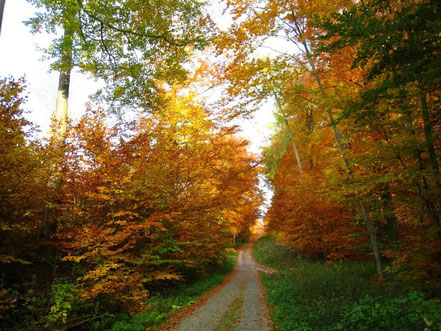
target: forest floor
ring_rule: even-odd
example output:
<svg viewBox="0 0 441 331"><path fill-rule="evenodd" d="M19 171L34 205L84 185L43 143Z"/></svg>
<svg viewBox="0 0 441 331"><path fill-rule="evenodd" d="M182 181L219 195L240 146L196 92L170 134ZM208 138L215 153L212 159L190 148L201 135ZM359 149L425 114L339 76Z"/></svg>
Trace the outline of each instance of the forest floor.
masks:
<svg viewBox="0 0 441 331"><path fill-rule="evenodd" d="M269 273L273 271L272 269L258 264L254 259L252 255L252 244L248 243L240 249L236 264L235 270L222 285L215 289L200 300L183 313L168 329L184 331L185 330L214 330L218 331L225 330L271 330L271 326L262 286L260 280L259 271Z"/></svg>

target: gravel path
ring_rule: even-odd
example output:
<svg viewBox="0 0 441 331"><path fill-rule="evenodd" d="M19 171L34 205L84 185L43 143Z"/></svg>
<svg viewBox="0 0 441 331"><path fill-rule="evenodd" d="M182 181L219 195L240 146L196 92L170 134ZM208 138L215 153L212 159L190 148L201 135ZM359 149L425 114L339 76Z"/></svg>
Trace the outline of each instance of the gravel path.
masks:
<svg viewBox="0 0 441 331"><path fill-rule="evenodd" d="M205 331L214 330L218 331L225 330L248 330L252 331L271 330L270 324L267 315L267 309L262 292L257 269L261 270L252 257L251 244L246 244L239 252L235 271L231 279L205 302L202 305L198 306L179 322L172 330L189 331L196 331L200 330Z"/></svg>

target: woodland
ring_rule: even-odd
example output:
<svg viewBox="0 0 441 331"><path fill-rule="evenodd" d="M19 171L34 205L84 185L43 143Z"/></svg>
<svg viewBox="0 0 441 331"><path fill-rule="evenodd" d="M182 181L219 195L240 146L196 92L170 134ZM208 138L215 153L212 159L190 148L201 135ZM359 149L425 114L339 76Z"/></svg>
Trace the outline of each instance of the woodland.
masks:
<svg viewBox="0 0 441 331"><path fill-rule="evenodd" d="M424 320L429 331L441 329L441 183L440 168L441 128L441 3L436 0L222 0L217 4L232 21L227 27L218 25L207 12L214 1L72 0L29 0L40 12L25 23L33 33L48 32L55 34L52 44L44 52L59 75L58 95L50 133L42 136L37 126L26 118L26 82L25 78L0 77L0 328L7 330L82 330L107 329L136 330L120 321L151 312L156 301L171 289L185 288L231 259L231 248L253 238L253 230L262 218L266 233L291 253L312 263L336 268L354 263L373 266L367 281L381 292L391 287L419 294L412 297L431 312ZM263 103L274 102L275 124L270 138L260 156L249 152L249 142L239 136L235 120L248 120ZM105 87L92 96L80 121L71 121L68 116L69 84L73 69L103 81ZM267 212L263 212L262 179L273 193ZM215 103L204 99L204 91L213 91L222 90ZM279 327L288 330L313 330L307 327ZM150 319L164 320L164 315L149 314ZM350 269L341 279L352 279ZM150 326L145 320L139 330Z"/></svg>

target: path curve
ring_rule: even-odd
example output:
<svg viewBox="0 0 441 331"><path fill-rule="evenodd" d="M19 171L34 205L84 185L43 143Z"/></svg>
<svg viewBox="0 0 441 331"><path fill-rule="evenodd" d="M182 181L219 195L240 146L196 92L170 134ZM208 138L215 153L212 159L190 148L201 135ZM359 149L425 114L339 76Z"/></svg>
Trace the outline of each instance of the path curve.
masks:
<svg viewBox="0 0 441 331"><path fill-rule="evenodd" d="M267 309L258 273L258 269L262 271L252 256L252 244L247 244L241 248L239 252L234 273L228 282L227 282L219 289L215 289L215 293L209 293L210 297L200 305L196 305L195 309L191 311L184 317L170 330L183 331L196 331L201 330L205 331L214 330L247 330L258 331L271 330Z"/></svg>

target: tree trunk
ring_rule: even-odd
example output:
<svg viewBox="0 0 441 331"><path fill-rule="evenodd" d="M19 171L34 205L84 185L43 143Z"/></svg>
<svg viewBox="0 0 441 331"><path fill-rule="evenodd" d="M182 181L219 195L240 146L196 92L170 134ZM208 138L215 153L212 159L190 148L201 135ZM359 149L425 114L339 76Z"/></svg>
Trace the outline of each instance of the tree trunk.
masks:
<svg viewBox="0 0 441 331"><path fill-rule="evenodd" d="M325 245L321 228L319 220L315 219L313 221L313 226L316 231L317 231L318 239L320 246L320 247L321 253L320 251L321 259L324 262L328 261L327 260L327 253ZM315 207L314 210L315 212Z"/></svg>
<svg viewBox="0 0 441 331"><path fill-rule="evenodd" d="M280 113L283 118L285 124L289 135L296 158L300 174L301 173L302 175L303 171L303 170L301 162L298 151L296 145L294 137L288 121L284 114L279 98L275 95L277 105Z"/></svg>
<svg viewBox="0 0 441 331"><path fill-rule="evenodd" d="M71 70L60 70L58 90L56 101L56 108L54 114L57 126L55 131L53 133L54 136L61 139L65 135L67 131L68 109L69 88L70 84L70 80Z"/></svg>
<svg viewBox="0 0 441 331"><path fill-rule="evenodd" d="M299 171L302 175L303 171L303 170L301 162L299 155L294 138L293 134L290 127L287 119L285 118L284 117L284 121L289 135L296 158L299 170Z"/></svg>
<svg viewBox="0 0 441 331"><path fill-rule="evenodd" d="M52 177L49 182L48 185L54 188L56 193L60 192L62 181L62 177L61 173L62 167L62 159L64 156L64 150L62 146L67 129L68 111L68 102L70 79L72 64L72 39L73 33L65 28L62 56L61 61L58 90L56 102L56 107L54 113L55 122L55 127L52 128L51 135L55 140L58 151L61 160L55 164ZM47 226L49 233L57 233L58 224L57 215L48 215Z"/></svg>
<svg viewBox="0 0 441 331"><path fill-rule="evenodd" d="M365 225L370 241L376 264L377 272L379 278L384 279L382 264L377 242L376 238L368 218L366 212L362 199L358 200L361 209L362 215ZM328 108L327 113L334 131L337 142L346 166L350 172L351 170L351 166L348 158L345 151L345 148L341 139L340 133L337 127L332 113L330 108ZM327 95L317 71L307 44L304 40L302 43L304 47L306 54L311 70L311 72L318 84L321 92L324 97Z"/></svg>
<svg viewBox="0 0 441 331"><path fill-rule="evenodd" d="M4 11L5 1L7 0L0 0L0 34L1 32L2 23Z"/></svg>
<svg viewBox="0 0 441 331"><path fill-rule="evenodd" d="M377 273L380 279L384 279L383 271L382 266L381 259L376 238L372 228L367 217L364 205L362 200L360 198L359 203L367 231L371 244L374 256L376 263Z"/></svg>
<svg viewBox="0 0 441 331"><path fill-rule="evenodd" d="M276 94L275 96L276 100L279 111L281 116L282 116L288 132L296 158L300 174L303 174L303 170L301 162L293 134L288 122L287 118L286 118L279 100ZM314 228L317 232L318 236L318 238L321 248L321 257L324 262L327 260L327 254L325 248L323 239L321 229L319 222L315 220L314 223Z"/></svg>
<svg viewBox="0 0 441 331"><path fill-rule="evenodd" d="M58 89L56 103L56 108L54 114L55 119L56 123L56 128L52 132L52 136L56 138L60 142L64 139L64 135L65 135L67 131L68 109L68 102L69 94L70 80L72 65L72 37L73 33L69 30L65 30L64 39L64 45L65 47L62 51L62 63L60 71Z"/></svg>
<svg viewBox="0 0 441 331"><path fill-rule="evenodd" d="M434 145L433 138L433 130L429 112L427 104L426 93L420 88L421 105L421 109L424 128L425 142L429 155L430 162L432 169L434 172L438 188L440 186L439 175L440 174L438 162Z"/></svg>
<svg viewBox="0 0 441 331"><path fill-rule="evenodd" d="M421 178L422 184L421 188L421 184L417 179L416 183L417 194L421 199L426 208L427 212L429 216L432 220L435 226L439 228L440 224L439 215L436 209L435 204L432 200L424 195L423 188L426 192L429 188L426 178L423 175ZM427 112L426 114L422 115L423 119L425 117L428 122L428 128L425 127L426 134L431 138L432 136L432 131L430 123L430 118L428 115L427 104L422 99L422 104L425 104L425 112L423 109L422 113ZM424 167L421 156L422 151L417 149L414 153L414 158L418 165L420 171L423 172L424 171ZM410 113L408 113L408 124L410 128L413 135L417 134L416 133L413 127L412 118ZM424 119L423 120L424 126L426 126ZM425 100L425 95L421 98ZM432 141L431 139L433 147L433 138ZM427 147L427 140L426 145ZM435 159L436 161L436 154ZM434 147L433 150L434 153ZM436 164L437 167L437 161Z"/></svg>
<svg viewBox="0 0 441 331"><path fill-rule="evenodd" d="M439 192L434 196L438 196L441 192L440 172L433 138L433 128L427 103L427 99L426 92L420 87L421 109L421 113L423 121L425 141L426 147L429 154L429 159L431 168L432 168L435 180L435 186ZM439 232L441 226L439 219L439 209L441 202L439 198L435 200L438 204L435 208L435 212L437 216L434 220L435 225ZM437 234L441 235L441 233Z"/></svg>

